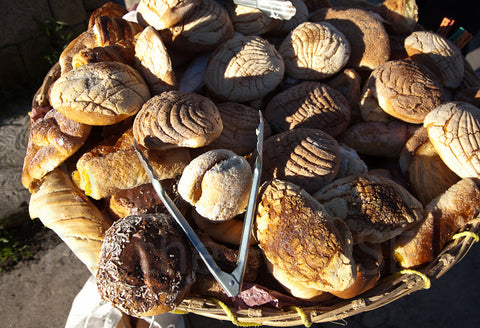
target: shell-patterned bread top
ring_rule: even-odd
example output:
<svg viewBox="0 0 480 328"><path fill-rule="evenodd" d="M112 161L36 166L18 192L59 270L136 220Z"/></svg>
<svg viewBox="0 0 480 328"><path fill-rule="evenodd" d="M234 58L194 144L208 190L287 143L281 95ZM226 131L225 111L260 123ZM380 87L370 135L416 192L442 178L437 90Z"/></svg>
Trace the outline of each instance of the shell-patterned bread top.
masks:
<svg viewBox="0 0 480 328"><path fill-rule="evenodd" d="M109 45L114 44L120 41L124 41L133 40L135 35L143 30L142 26L137 23L125 20L121 17L100 16L95 19L95 24L92 29L95 35L95 40L96 46L105 46Z"/></svg>
<svg viewBox="0 0 480 328"><path fill-rule="evenodd" d="M448 168L436 151L429 139L426 128L420 128L406 143L399 157L399 161L401 169L408 179L412 189L417 198L425 205L448 189L452 185L461 178Z"/></svg>
<svg viewBox="0 0 480 328"><path fill-rule="evenodd" d="M340 31L331 24L323 22L319 23L309 22L304 22L291 31L288 36L284 39L279 48L279 52L282 56L284 60L286 73L290 76L298 79L307 80L317 80L327 78L339 72L347 63L349 59L351 50L349 41Z"/></svg>
<svg viewBox="0 0 480 328"><path fill-rule="evenodd" d="M320 82L307 81L294 86L274 96L267 105L265 111L265 117L273 129L279 132L290 130L294 128L312 128L319 129L327 133L333 137L340 135L346 129L350 122L350 107L348 102L344 96L338 91Z"/></svg>
<svg viewBox="0 0 480 328"><path fill-rule="evenodd" d="M240 102L245 102L262 98L277 87L283 78L285 69L283 59L277 51L274 46L259 36L247 36L243 37L235 37L221 44L212 54L207 65L204 78L205 84L208 90L215 96L225 101Z"/></svg>
<svg viewBox="0 0 480 328"><path fill-rule="evenodd" d="M244 35L261 35L271 31L274 27L280 23L280 21L270 17L259 9L248 6L233 4L227 5L227 9L235 30L236 31Z"/></svg>
<svg viewBox="0 0 480 328"><path fill-rule="evenodd" d="M177 88L177 82L170 57L159 33L153 27L148 26L136 36L135 49L135 55L136 61L135 68L141 73L149 87L151 94L156 95L164 91L173 90Z"/></svg>
<svg viewBox="0 0 480 328"><path fill-rule="evenodd" d="M197 94L179 91L167 91L153 97L146 102L135 118L133 129L134 137L139 144L147 148L162 150L181 147L196 148L204 146L216 139L220 134L223 128L223 124L218 110L215 104L209 99L201 95Z"/></svg>
<svg viewBox="0 0 480 328"><path fill-rule="evenodd" d="M480 177L480 109L468 103L460 102L446 102L431 111L425 118L424 125L427 129L429 138L437 152L448 167L459 176L463 178L468 177Z"/></svg>
<svg viewBox="0 0 480 328"><path fill-rule="evenodd" d="M135 316L149 316L171 311L180 303L188 292L195 279L194 259L192 249L184 233L170 216L165 214L146 214L129 216L117 221L107 230L100 255L99 269L96 276L97 288L102 298L125 313Z"/></svg>
<svg viewBox="0 0 480 328"><path fill-rule="evenodd" d="M178 192L186 201L195 206L196 211L205 218L214 221L224 221L232 219L237 215L244 212L247 206L252 178L251 168L246 159L226 149L210 150L202 154L194 159L186 166L178 183Z"/></svg>
<svg viewBox="0 0 480 328"><path fill-rule="evenodd" d="M331 24L345 35L350 44L351 51L349 60L347 67L363 70L372 70L384 63L390 58L390 44L389 37L381 21L372 13L366 10L354 8L320 8L311 14L310 21L315 22L327 22Z"/></svg>
<svg viewBox="0 0 480 328"><path fill-rule="evenodd" d="M228 149L239 155L244 156L252 153L256 149L257 139L256 130L259 124L259 112L251 107L238 103L227 102L218 104L217 105L223 124L223 129L218 138L208 145L202 148L206 150L219 149ZM266 122L264 122L264 140L272 135L270 125Z"/></svg>
<svg viewBox="0 0 480 328"><path fill-rule="evenodd" d="M137 113L145 102L151 97L147 84L138 71L125 64L117 62L100 62L83 65L62 75L52 86L49 93L50 100L52 107L71 119L78 122L91 125L110 125L121 121Z"/></svg>
<svg viewBox="0 0 480 328"><path fill-rule="evenodd" d="M275 179L267 182L262 185L259 196L259 201L256 218L255 233L259 246L263 251L267 260L284 276L307 288L313 288L324 291L343 290L352 285L355 279L355 266L352 256L352 243L351 239L343 235L336 227L333 220L321 205L306 192L295 184Z"/></svg>
<svg viewBox="0 0 480 328"><path fill-rule="evenodd" d="M315 191L332 181L335 177L339 169L340 162L338 141L321 130L315 129L297 128L274 135L264 141L264 169L262 173L262 177L265 181L274 178L288 181L294 183L309 192Z"/></svg>
<svg viewBox="0 0 480 328"><path fill-rule="evenodd" d="M89 135L91 130L91 126L79 123L71 120L53 108L46 113L44 117L31 121L29 136L22 174L22 183L28 190L33 190L41 178L64 162L68 158L78 150L84 143Z"/></svg>
<svg viewBox="0 0 480 328"><path fill-rule="evenodd" d="M369 242L374 243L381 243L390 239L411 228L423 220L423 205L404 188L392 180L377 175L367 174L346 177L336 180L314 193L313 197L321 203L331 215L344 220L350 229L355 243Z"/></svg>
<svg viewBox="0 0 480 328"><path fill-rule="evenodd" d="M161 34L167 45L179 51L185 51L185 49L193 53L206 52L215 49L221 43L233 37L234 33L234 29L228 12L216 1L211 0L202 0L194 11L183 20L177 24L167 29L162 30Z"/></svg>
<svg viewBox="0 0 480 328"><path fill-rule="evenodd" d="M412 60L422 63L435 73L445 87L455 88L459 86L464 76L464 60L461 51L454 43L442 36L431 31L415 31L405 39L404 43L407 54Z"/></svg>
<svg viewBox="0 0 480 328"><path fill-rule="evenodd" d="M137 9L137 19L142 26L152 26L159 31L173 26L181 21L202 2L199 0L140 0Z"/></svg>
<svg viewBox="0 0 480 328"><path fill-rule="evenodd" d="M411 60L395 60L389 61L375 69L371 74L366 84L366 90L370 91L377 100L379 106L387 113L392 116L409 123L413 123L417 124L422 123L426 115L433 109L445 101L446 97L444 89L439 81L426 67Z"/></svg>

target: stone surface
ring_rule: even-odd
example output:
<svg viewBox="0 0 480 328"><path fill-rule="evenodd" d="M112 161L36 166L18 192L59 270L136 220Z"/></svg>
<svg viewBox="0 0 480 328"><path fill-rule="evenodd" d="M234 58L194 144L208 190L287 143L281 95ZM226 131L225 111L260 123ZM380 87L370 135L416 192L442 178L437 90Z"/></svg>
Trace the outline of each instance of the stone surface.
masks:
<svg viewBox="0 0 480 328"><path fill-rule="evenodd" d="M56 21L68 22L71 26L83 22L88 19L86 11L82 0L49 0L52 11L53 16Z"/></svg>
<svg viewBox="0 0 480 328"><path fill-rule="evenodd" d="M28 80L28 75L25 68L17 45L11 45L0 49L0 89L5 90L12 91L12 89L18 88L17 84L24 82Z"/></svg>

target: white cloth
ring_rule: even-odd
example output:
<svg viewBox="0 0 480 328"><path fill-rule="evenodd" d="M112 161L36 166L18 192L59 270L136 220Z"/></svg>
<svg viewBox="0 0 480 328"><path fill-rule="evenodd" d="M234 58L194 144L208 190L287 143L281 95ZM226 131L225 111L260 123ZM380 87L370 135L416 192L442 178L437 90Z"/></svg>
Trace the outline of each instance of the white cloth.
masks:
<svg viewBox="0 0 480 328"><path fill-rule="evenodd" d="M74 300L67 320L65 328L115 328L122 317L121 312L102 299L97 290L95 279L92 275L77 295ZM171 313L166 313L151 317L142 318L150 323L150 327L157 328L185 328L184 316Z"/></svg>

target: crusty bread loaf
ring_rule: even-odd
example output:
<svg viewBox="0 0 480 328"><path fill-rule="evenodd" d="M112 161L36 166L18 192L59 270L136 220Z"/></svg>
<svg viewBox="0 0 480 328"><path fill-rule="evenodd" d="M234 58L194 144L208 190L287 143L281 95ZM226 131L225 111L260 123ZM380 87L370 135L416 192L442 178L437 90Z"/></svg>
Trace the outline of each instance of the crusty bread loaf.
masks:
<svg viewBox="0 0 480 328"><path fill-rule="evenodd" d="M149 182L150 181L139 159L133 146L133 134L130 128L118 141L116 145L112 146L99 146L83 154L77 162L76 166L77 170L73 174L74 182L89 196L95 199L100 199L114 194L121 190L133 188ZM160 180L173 178L181 174L186 165L190 162L190 154L187 148L179 148L166 151L151 151L143 150L158 179Z"/></svg>
<svg viewBox="0 0 480 328"><path fill-rule="evenodd" d="M72 251L87 267L94 275L97 270L104 234L111 224L110 220L104 217L96 206L77 188L73 184L68 175L59 168L57 168L45 176L37 190L32 193L29 205L30 218L39 218L45 226L53 230L69 247Z"/></svg>
<svg viewBox="0 0 480 328"><path fill-rule="evenodd" d="M96 21L97 17L103 16L118 17L122 17L129 12L128 11L128 10L122 6L117 3L110 1L100 7L94 10L90 15L88 25L88 29L92 28L95 24L95 19Z"/></svg>
<svg viewBox="0 0 480 328"><path fill-rule="evenodd" d="M394 252L394 256L399 265L406 268L417 267L430 261L442 250L446 242L461 228L471 220L477 218L480 212L480 181L476 178L464 178L452 186L439 196L431 201L425 208L425 217L421 224L412 229L402 234L396 241Z"/></svg>
<svg viewBox="0 0 480 328"><path fill-rule="evenodd" d="M75 121L90 125L110 125L118 122L137 113L145 101L150 98L149 89L141 75L133 68L125 64L117 62L100 62L83 65L64 74L55 82L50 90L50 101L52 106L66 116Z"/></svg>
<svg viewBox="0 0 480 328"><path fill-rule="evenodd" d="M57 167L78 150L82 146L89 135L91 130L91 126L75 122L53 108L46 113L44 117L32 119L30 128L26 154L24 160L22 175L22 184L32 192L43 176Z"/></svg>

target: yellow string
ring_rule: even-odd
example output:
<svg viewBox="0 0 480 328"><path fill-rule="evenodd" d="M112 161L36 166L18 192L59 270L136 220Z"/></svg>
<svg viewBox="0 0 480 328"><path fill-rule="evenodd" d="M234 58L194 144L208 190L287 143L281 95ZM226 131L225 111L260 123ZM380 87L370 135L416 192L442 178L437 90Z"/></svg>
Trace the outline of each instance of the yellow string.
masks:
<svg viewBox="0 0 480 328"><path fill-rule="evenodd" d="M173 309L175 310L170 311L170 313L177 314L187 314L190 312L181 310Z"/></svg>
<svg viewBox="0 0 480 328"><path fill-rule="evenodd" d="M424 281L424 289L429 289L431 286L431 282L429 278L424 274L418 271L409 269L405 269L398 272L398 273L402 275L405 274L414 274L420 276Z"/></svg>
<svg viewBox="0 0 480 328"><path fill-rule="evenodd" d="M455 240L462 237L470 237L474 239L474 242L478 242L480 238L479 237L476 233L469 231L465 231L458 233L452 236L451 240Z"/></svg>
<svg viewBox="0 0 480 328"><path fill-rule="evenodd" d="M302 309L296 306L291 306L290 308L296 311L299 315L305 327L310 327L312 324L311 320L310 320Z"/></svg>
<svg viewBox="0 0 480 328"><path fill-rule="evenodd" d="M238 320L230 309L226 304L221 301L217 299L211 299L211 300L222 308L227 316L228 319L234 324L238 326L245 327L251 327L262 326L262 324L256 323L252 323L242 322L238 321Z"/></svg>

